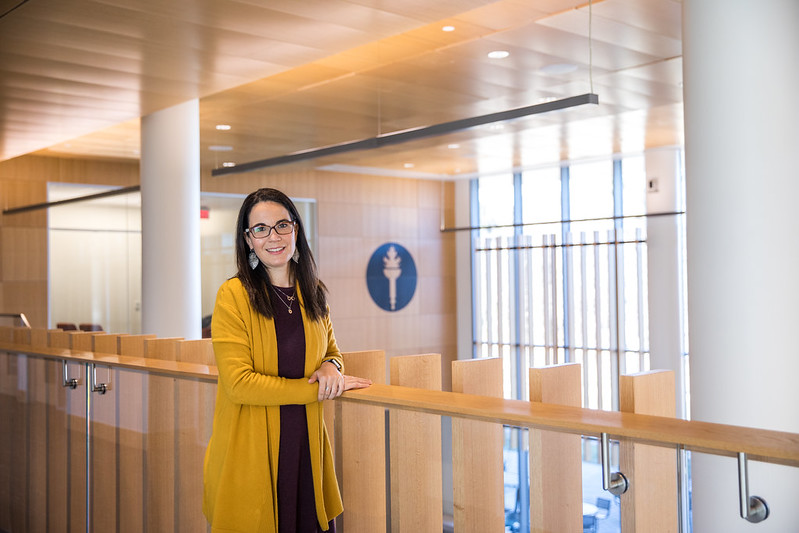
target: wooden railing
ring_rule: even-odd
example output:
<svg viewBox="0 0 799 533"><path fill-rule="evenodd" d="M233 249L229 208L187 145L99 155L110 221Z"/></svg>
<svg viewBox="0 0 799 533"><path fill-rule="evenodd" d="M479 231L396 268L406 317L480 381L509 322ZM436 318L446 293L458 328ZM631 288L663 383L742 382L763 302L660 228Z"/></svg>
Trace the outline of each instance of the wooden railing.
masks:
<svg viewBox="0 0 799 533"><path fill-rule="evenodd" d="M631 489L622 496L622 531L644 530L641 520L654 513L661 531L676 531L677 501L675 487L668 485L669 498L654 502L667 510L652 510L651 475L676 480L675 462L655 459L645 451L696 451L799 467L799 434L689 421L637 412L655 411L642 391L653 390L662 398L662 372L625 377L621 384L623 412L606 412L571 406L567 391L580 386L571 365L531 370L531 403L501 398L501 361L496 358L453 362L453 392L442 392L440 356L432 354L390 358L390 384L386 383L387 361L382 351L344 353L346 372L374 380L370 388L345 393L339 401L326 403L326 422L335 442L337 470L346 509L339 522L341 532L442 531L441 415L453 418L454 531L504 531L502 480L502 425L530 429L531 491L531 530L579 530L580 510L580 436L607 436L621 443L621 469L631 480ZM0 451L0 530L15 533L25 531L200 531L208 529L202 514L202 466L205 447L210 436L217 377L210 340L188 341L144 336L0 327Z"/></svg>

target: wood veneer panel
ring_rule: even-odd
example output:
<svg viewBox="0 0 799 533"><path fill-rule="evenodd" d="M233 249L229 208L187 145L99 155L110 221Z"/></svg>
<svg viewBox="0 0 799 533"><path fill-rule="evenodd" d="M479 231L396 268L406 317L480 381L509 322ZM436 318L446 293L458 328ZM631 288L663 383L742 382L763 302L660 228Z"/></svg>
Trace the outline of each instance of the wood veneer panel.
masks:
<svg viewBox="0 0 799 533"><path fill-rule="evenodd" d="M71 350L88 351L93 351L94 347L93 340L95 333L91 332L75 331L69 331L71 346Z"/></svg>
<svg viewBox="0 0 799 533"><path fill-rule="evenodd" d="M11 490L10 466L12 461L11 446L13 435L11 431L1 431L0 436L0 529L9 531L11 526L10 496ZM10 419L14 406L14 400L12 370L14 364L12 360L15 356L5 351L0 351L0 417L4 420ZM0 328L0 337L5 337L5 328Z"/></svg>
<svg viewBox="0 0 799 533"><path fill-rule="evenodd" d="M115 375L114 392L117 399L119 411L117 420L118 466L118 485L117 508L119 528L120 533L138 533L145 531L144 520L145 515L144 498L144 413L147 406L144 402L144 376L142 372L117 369ZM145 340L155 337L151 335L132 335L118 337L119 355L133 357L143 357L145 352Z"/></svg>
<svg viewBox="0 0 799 533"><path fill-rule="evenodd" d="M91 485L90 490L92 531L115 531L117 527L118 505L118 480L117 476L119 457L117 452L119 427L117 418L119 370L99 365L96 370L97 382L108 384L106 394L92 393L90 418L91 422L91 455L90 459ZM88 336L92 342L92 351L102 353L117 353L119 335L99 334L93 333ZM128 406L134 409L138 406Z"/></svg>
<svg viewBox="0 0 799 533"><path fill-rule="evenodd" d="M120 343L119 339L121 335L115 334L97 333L92 336L93 346L93 351L98 353L119 354Z"/></svg>
<svg viewBox="0 0 799 533"><path fill-rule="evenodd" d="M28 357L28 383L29 397L28 412L29 420L28 457L29 461L28 472L28 530L33 533L45 533L47 529L47 515L41 511L47 508L47 401L47 386L45 376L47 361L39 358Z"/></svg>
<svg viewBox="0 0 799 533"><path fill-rule="evenodd" d="M443 530L442 495L441 417L418 412L390 410L390 453L391 517L392 531L396 533ZM439 354L418 355L393 357L390 362L391 385L436 390L441 390L441 358Z"/></svg>
<svg viewBox="0 0 799 533"><path fill-rule="evenodd" d="M43 328L31 328L31 337L30 346L48 346L49 334L50 330Z"/></svg>
<svg viewBox="0 0 799 533"><path fill-rule="evenodd" d="M337 475L342 492L344 511L340 526L349 533L379 533L385 531L387 518L386 471L385 410L379 407L349 404L336 401L336 406L340 413L340 421L335 431L336 441L341 453L337 458ZM368 378L374 383L385 383L386 379L384 350L343 353L345 374Z"/></svg>
<svg viewBox="0 0 799 533"><path fill-rule="evenodd" d="M48 360L45 365L45 378L47 393L47 531L57 533L66 532L68 524L68 508L69 444L68 394L74 394L78 389L73 390L62 386L63 378L63 366L60 360ZM67 350L70 346L69 333L61 330L51 330L49 336L49 346L53 348L63 348ZM81 384L85 386L85 376L80 376L79 365L68 363L68 373L70 378L79 379Z"/></svg>
<svg viewBox="0 0 799 533"><path fill-rule="evenodd" d="M30 328L24 327L15 327L13 333L13 342L20 344L30 344L31 338L31 332Z"/></svg>
<svg viewBox="0 0 799 533"><path fill-rule="evenodd" d="M145 357L145 341L148 339L154 339L156 335L127 335L119 337L119 354L122 355L134 357Z"/></svg>
<svg viewBox="0 0 799 533"><path fill-rule="evenodd" d="M0 440L2 447L0 451L0 521L0 527L9 531L26 531L27 483L26 473L27 459L27 432L26 427L27 405L27 396L24 391L17 390L20 372L24 372L24 357L2 351L0 375L0 413L2 413L5 429Z"/></svg>
<svg viewBox="0 0 799 533"><path fill-rule="evenodd" d="M62 362L55 360L46 360L45 365L45 379L47 391L47 517L48 531L59 532L66 531L67 515L67 427L66 402L67 389L62 386Z"/></svg>
<svg viewBox="0 0 799 533"><path fill-rule="evenodd" d="M217 386L191 379L176 379L175 388L176 474L178 492L176 504L177 518L176 530L185 531L204 531L208 524L202 512L203 496L203 470L205 451L213 425L213 400ZM179 341L177 356L178 361L202 364L213 364L214 360L212 343L210 339Z"/></svg>
<svg viewBox="0 0 799 533"><path fill-rule="evenodd" d="M175 510L177 503L175 491L176 471L175 460L177 449L175 378L149 374L145 378L145 392L143 408L147 414L145 430L145 525L147 530L158 531L176 531ZM157 338L145 340L145 357L170 361L177 361L179 339L169 338L161 339Z"/></svg>
<svg viewBox="0 0 799 533"><path fill-rule="evenodd" d="M452 457L454 500L454 527L456 531L504 531L504 511L503 427L499 424L452 418ZM463 360L452 362L452 392L503 397L502 362L501 358Z"/></svg>
<svg viewBox="0 0 799 533"><path fill-rule="evenodd" d="M67 530L71 533L85 533L87 529L86 501L87 491L86 473L87 469L87 392L90 382L87 373L87 364L74 365L80 377L80 384L76 389L67 388L66 405L68 432L68 461L67 474L68 478L67 491L69 517ZM83 332L67 332L69 337L70 349L75 350L83 350L88 343L88 350L91 350L91 338Z"/></svg>
<svg viewBox="0 0 799 533"><path fill-rule="evenodd" d="M536 429L529 430L530 469L530 511L531 531L539 532L550 531L580 531L582 526L582 481L581 440L580 436ZM529 369L530 401L577 407L581 407L581 365L575 363Z"/></svg>
<svg viewBox="0 0 799 533"><path fill-rule="evenodd" d="M670 533L678 531L678 517L676 455L676 450L621 440L620 445L620 471L630 480L630 487L621 499L621 519L622 531L655 531ZM620 376L620 412L654 415L673 418L676 414L674 371L656 370L649 372Z"/></svg>

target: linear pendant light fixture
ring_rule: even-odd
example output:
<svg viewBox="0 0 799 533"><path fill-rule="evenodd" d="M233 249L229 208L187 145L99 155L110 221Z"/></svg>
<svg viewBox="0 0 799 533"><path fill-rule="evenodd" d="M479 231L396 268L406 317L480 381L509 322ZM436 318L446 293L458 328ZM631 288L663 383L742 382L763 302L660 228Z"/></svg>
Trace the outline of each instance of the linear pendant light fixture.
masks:
<svg viewBox="0 0 799 533"><path fill-rule="evenodd" d="M354 151L378 148L428 137L446 134L491 123L515 119L537 114L560 110L587 104L598 104L598 95L593 92L580 95L500 112L499 112L427 126L388 133L365 139L294 152L289 154L236 165L235 167L227 167L212 169L212 176L220 176L229 174L240 173L311 159Z"/></svg>

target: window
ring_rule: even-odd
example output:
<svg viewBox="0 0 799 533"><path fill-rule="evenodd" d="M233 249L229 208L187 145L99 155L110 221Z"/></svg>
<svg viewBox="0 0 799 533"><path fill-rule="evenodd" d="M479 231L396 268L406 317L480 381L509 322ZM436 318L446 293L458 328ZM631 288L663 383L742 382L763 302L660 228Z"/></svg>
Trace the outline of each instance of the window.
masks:
<svg viewBox="0 0 799 533"><path fill-rule="evenodd" d="M583 364L583 405L594 409L618 409L618 375L648 369L648 344L644 172L643 157L617 161L605 160L536 170L509 176L480 178L476 182L478 205L477 231L473 241L474 343L474 357L500 357L503 361L505 398L529 399L528 367L570 362ZM529 525L527 478L527 432L516 428L505 428L506 517L523 530ZM596 459L595 445L586 440L586 459Z"/></svg>

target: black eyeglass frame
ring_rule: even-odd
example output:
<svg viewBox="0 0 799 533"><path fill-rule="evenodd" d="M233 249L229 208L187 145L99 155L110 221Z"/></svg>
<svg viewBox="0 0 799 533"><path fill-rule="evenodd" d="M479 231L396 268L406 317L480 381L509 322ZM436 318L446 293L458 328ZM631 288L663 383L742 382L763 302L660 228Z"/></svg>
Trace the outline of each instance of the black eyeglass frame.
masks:
<svg viewBox="0 0 799 533"><path fill-rule="evenodd" d="M261 239L268 238L273 230L279 235L290 235L296 228L296 221L293 221L284 219L279 221L273 226L261 223L244 230L244 233L255 239ZM288 224L288 231L283 232L277 228L283 224ZM265 235L261 235L264 231L259 231L257 234L252 230L256 228L261 228L268 229Z"/></svg>

